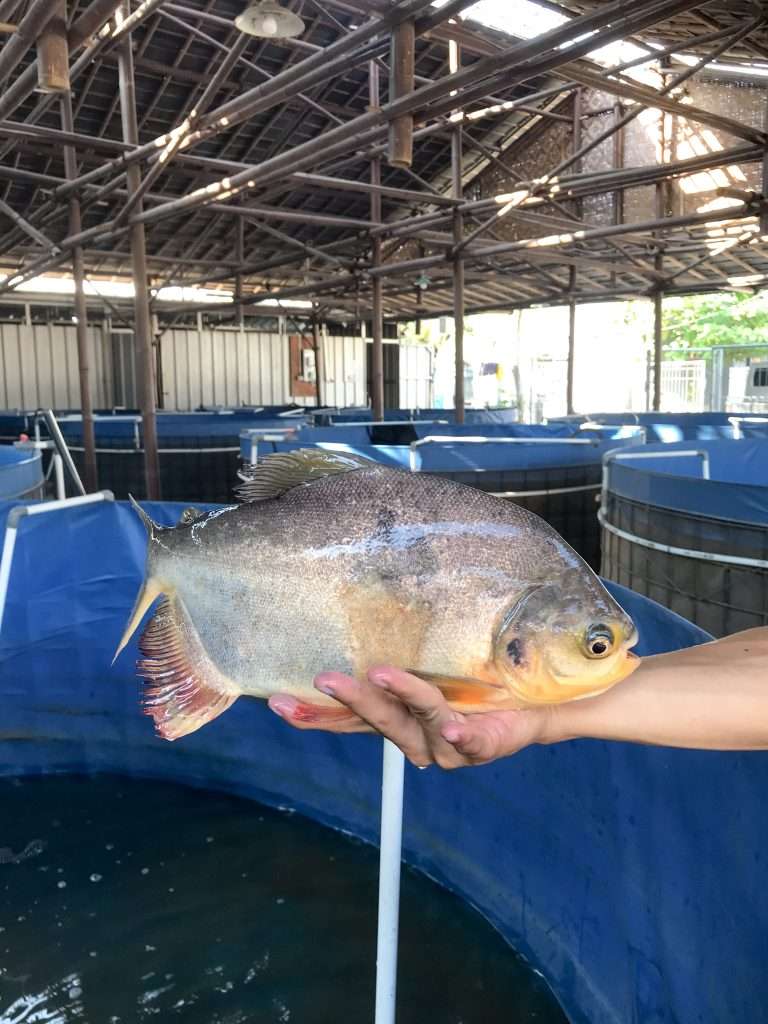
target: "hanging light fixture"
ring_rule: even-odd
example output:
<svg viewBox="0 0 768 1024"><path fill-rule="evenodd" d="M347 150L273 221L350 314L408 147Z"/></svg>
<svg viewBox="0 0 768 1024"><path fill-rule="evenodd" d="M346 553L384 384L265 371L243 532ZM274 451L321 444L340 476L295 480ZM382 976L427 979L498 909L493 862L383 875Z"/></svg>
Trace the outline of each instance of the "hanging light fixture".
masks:
<svg viewBox="0 0 768 1024"><path fill-rule="evenodd" d="M303 20L293 12L286 9L276 0L254 0L235 20L235 25L241 32L261 38L272 39L280 39L293 38L303 34L305 27Z"/></svg>

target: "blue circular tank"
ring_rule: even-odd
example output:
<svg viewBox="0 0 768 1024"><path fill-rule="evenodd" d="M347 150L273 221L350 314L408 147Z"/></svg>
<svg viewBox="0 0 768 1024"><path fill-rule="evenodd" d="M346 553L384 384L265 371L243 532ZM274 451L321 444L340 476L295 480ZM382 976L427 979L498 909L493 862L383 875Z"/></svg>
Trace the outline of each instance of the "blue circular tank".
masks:
<svg viewBox="0 0 768 1024"><path fill-rule="evenodd" d="M601 515L603 538L602 574L664 604L718 637L768 623L768 440L743 440L735 441L706 441L646 446L641 454L624 452L607 458Z"/></svg>
<svg viewBox="0 0 768 1024"><path fill-rule="evenodd" d="M41 451L33 448L17 448L6 445L0 445L0 501L4 501L25 498L30 499L40 497L44 481Z"/></svg>

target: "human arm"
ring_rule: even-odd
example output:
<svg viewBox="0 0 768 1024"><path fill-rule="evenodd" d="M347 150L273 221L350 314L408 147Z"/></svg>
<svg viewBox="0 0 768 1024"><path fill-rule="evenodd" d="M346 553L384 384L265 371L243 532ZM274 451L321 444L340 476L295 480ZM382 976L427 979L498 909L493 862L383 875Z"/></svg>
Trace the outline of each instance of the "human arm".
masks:
<svg viewBox="0 0 768 1024"><path fill-rule="evenodd" d="M694 648L646 658L632 676L603 695L556 706L464 716L452 710L435 687L407 673L386 667L373 669L364 682L335 673L325 673L316 680L317 688L335 697L375 729L394 741L415 765L439 764L446 769L486 763L537 743L547 744L576 738L598 738L648 744L705 749L738 750L768 749L768 628L762 627ZM294 703L290 697L276 696L269 705L289 723L300 726L290 715Z"/></svg>

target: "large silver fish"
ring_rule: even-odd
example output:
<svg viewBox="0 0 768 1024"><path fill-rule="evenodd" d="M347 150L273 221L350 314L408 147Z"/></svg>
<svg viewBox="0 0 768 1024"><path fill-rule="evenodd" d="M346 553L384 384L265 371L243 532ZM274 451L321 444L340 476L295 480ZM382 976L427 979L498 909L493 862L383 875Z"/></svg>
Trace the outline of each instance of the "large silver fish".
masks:
<svg viewBox="0 0 768 1024"><path fill-rule="evenodd" d="M213 512L171 529L157 526L139 509L149 534L146 579L120 645L118 655L155 599L165 595L141 638L138 672L147 682L145 707L161 736L173 740L193 731L225 711L241 694L263 698L284 691L300 699L304 720L341 732L365 728L358 717L312 688L313 677L322 670L340 670L360 677L374 664L389 664L415 672L440 688L454 708L468 713L566 701L601 692L631 673L639 661L628 649L637 641L634 625L579 556L541 519L516 505L438 477L390 469L357 457L312 449L266 457L240 492L243 504Z"/></svg>

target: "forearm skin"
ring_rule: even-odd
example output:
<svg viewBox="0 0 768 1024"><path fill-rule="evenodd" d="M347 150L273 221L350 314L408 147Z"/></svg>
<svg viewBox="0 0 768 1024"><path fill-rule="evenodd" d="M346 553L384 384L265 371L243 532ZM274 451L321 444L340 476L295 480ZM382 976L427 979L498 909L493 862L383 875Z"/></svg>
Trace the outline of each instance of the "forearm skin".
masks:
<svg viewBox="0 0 768 1024"><path fill-rule="evenodd" d="M554 707L548 715L541 742L548 743L580 738L592 738L677 747L716 750L768 750L768 627L761 627L694 648L646 658L634 674L603 695Z"/></svg>

